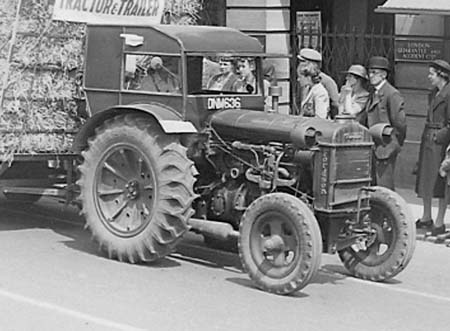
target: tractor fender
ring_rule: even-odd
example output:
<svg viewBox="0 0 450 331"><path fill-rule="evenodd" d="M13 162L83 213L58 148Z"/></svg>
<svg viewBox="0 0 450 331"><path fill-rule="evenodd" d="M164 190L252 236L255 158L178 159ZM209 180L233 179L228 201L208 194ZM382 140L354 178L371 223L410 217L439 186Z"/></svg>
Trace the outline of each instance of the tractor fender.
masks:
<svg viewBox="0 0 450 331"><path fill-rule="evenodd" d="M136 104L115 106L96 113L87 120L75 137L72 147L72 151L75 153L79 153L84 150L87 146L88 139L95 134L95 129L109 119L122 114L133 114L140 113L149 115L160 125L164 132L168 134L185 133L197 133L198 131L192 123L183 120L179 113L167 106L162 104L153 103L151 104Z"/></svg>

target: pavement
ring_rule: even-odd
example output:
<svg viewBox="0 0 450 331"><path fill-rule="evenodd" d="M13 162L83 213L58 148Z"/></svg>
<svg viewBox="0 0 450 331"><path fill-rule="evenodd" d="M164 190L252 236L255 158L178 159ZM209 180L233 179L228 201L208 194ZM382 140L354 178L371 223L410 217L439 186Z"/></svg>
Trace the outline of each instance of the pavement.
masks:
<svg viewBox="0 0 450 331"><path fill-rule="evenodd" d="M396 192L402 196L408 204L415 220L419 219L422 216L423 206L421 198L418 198L414 190L412 189L396 188ZM445 233L447 234L436 237L433 237L426 233L430 230L422 229L417 229L416 239L426 241L431 243L445 245L450 248L450 232ZM447 211L444 223L448 232L450 230L450 206L449 204ZM436 216L438 211L437 203L437 199L433 200L432 212L433 220Z"/></svg>

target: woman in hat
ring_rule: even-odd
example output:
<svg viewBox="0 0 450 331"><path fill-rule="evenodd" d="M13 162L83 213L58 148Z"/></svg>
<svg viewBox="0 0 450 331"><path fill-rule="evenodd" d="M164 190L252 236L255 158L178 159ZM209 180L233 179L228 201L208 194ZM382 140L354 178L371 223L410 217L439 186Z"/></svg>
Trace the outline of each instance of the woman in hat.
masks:
<svg viewBox="0 0 450 331"><path fill-rule="evenodd" d="M345 73L345 83L342 87L339 99L339 113L344 115L344 113L353 115L361 124L365 124L366 118L364 110L365 110L369 97L369 93L367 89L368 77L366 69L361 65L356 64L351 66Z"/></svg>
<svg viewBox="0 0 450 331"><path fill-rule="evenodd" d="M310 117L318 117L326 119L328 116L330 108L330 101L328 93L324 86L321 83L320 72L314 65L307 65L299 68L298 76L299 84L302 88L303 93L301 102L300 115Z"/></svg>
<svg viewBox="0 0 450 331"><path fill-rule="evenodd" d="M416 222L416 228L426 228L431 229L431 234L434 236L445 233L444 217L447 207L447 188L446 181L443 177L439 176L439 168L445 156L445 151L450 141L450 130L449 126L450 116L450 64L443 60L435 60L429 64L428 78L434 88L430 98L430 104L428 109L426 122L421 141L416 184L416 191L419 197L422 197L423 203L423 211L422 218ZM432 198L439 198L438 212L435 223L433 223L431 212Z"/></svg>

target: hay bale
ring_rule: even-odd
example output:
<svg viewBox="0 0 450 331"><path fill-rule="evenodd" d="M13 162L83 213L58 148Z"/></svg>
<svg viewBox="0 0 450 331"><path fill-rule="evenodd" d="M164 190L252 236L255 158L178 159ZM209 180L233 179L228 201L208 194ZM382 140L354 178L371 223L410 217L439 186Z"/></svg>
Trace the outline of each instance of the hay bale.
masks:
<svg viewBox="0 0 450 331"><path fill-rule="evenodd" d="M85 120L78 112L75 101L77 90L75 72L83 67L83 48L85 29L83 24L52 21L50 1L43 0L39 1L23 0L20 10L17 34L10 58L7 51L11 43L12 29L15 19L17 1L0 0L2 23L0 27L0 58L0 73L3 77L7 72L8 76L7 86L1 86L3 106L0 110L0 161L11 161L15 153L60 153L69 152L74 136Z"/></svg>
<svg viewBox="0 0 450 331"><path fill-rule="evenodd" d="M0 162L11 162L15 153L68 153L75 134L85 121L86 112L77 108L77 100L80 96L79 82L76 72L83 68L85 25L51 20L53 0L22 0L16 36L11 55L8 51L11 44L18 0L0 0L0 77L9 76L6 85L0 80L2 106L0 110ZM164 8L169 12L172 24L194 24L202 7L200 0L167 0Z"/></svg>

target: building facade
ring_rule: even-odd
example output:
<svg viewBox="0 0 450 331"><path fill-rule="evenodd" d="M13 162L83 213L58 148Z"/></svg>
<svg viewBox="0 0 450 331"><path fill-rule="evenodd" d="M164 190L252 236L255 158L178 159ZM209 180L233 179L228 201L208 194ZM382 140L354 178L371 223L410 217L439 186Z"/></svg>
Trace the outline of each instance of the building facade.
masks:
<svg viewBox="0 0 450 331"><path fill-rule="evenodd" d="M300 1L288 0L216 0L223 13L216 14L220 19L219 25L225 25L236 28L259 39L268 53L277 53L287 55L283 57L268 59L276 66L278 83L283 89L283 95L280 100L280 112L291 113L293 103L296 99L296 55L301 47L315 47L323 53L323 70L329 73L340 86L344 78L341 72L354 63L366 64L369 57L373 55L384 55L392 62L392 70L389 80L398 87L405 97L408 126L406 142L398 161L397 170L397 187L414 188L415 177L412 173L418 157L421 133L424 125L430 88L427 78L428 63L435 58L450 60L450 1L430 0L423 4L418 0L304 0Z"/></svg>

